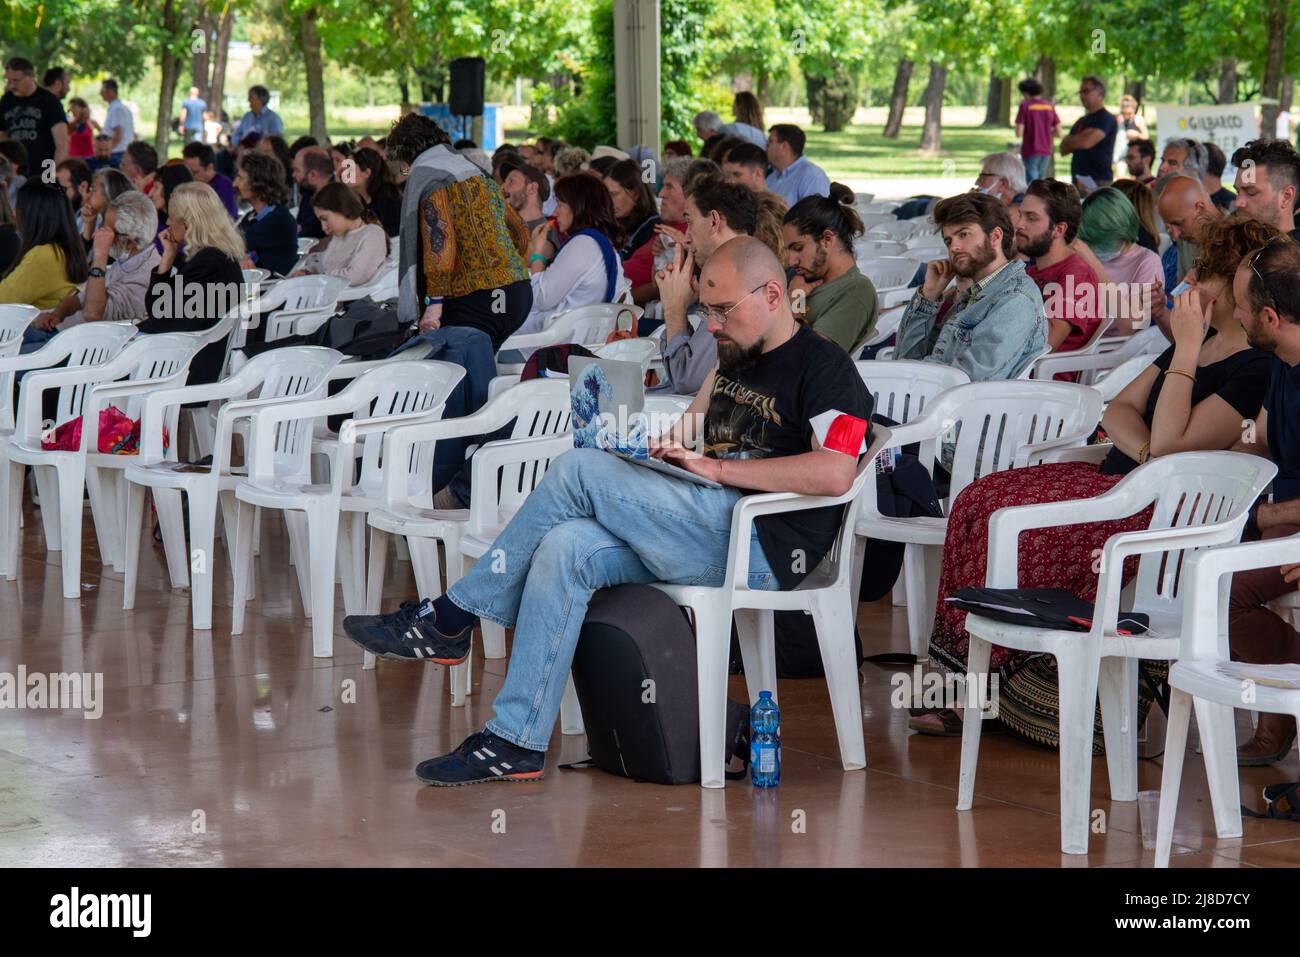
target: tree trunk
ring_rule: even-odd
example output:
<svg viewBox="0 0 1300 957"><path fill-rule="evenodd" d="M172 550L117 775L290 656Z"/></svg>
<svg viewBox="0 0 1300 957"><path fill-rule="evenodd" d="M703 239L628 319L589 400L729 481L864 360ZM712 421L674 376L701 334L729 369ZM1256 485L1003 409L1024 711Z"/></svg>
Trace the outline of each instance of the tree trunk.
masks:
<svg viewBox="0 0 1300 957"><path fill-rule="evenodd" d="M1034 74L1035 78L1043 85L1043 98L1054 102L1056 98L1056 67L1054 59L1043 55L1037 63Z"/></svg>
<svg viewBox="0 0 1300 957"><path fill-rule="evenodd" d="M1236 102L1238 78L1237 69L1237 59L1233 57L1225 57L1220 60L1220 72L1218 86L1217 104L1231 104Z"/></svg>
<svg viewBox="0 0 1300 957"><path fill-rule="evenodd" d="M994 71L990 71L989 82L986 100L986 114L981 126L988 127L995 127L1000 125L1000 112L1002 80Z"/></svg>
<svg viewBox="0 0 1300 957"><path fill-rule="evenodd" d="M944 89L946 81L946 67L936 61L931 61L929 81L924 96L925 116L920 146L921 152L934 155L939 152L941 145L941 120Z"/></svg>
<svg viewBox="0 0 1300 957"><path fill-rule="evenodd" d="M1295 76L1291 74L1283 74L1281 84L1279 111L1281 113L1287 113L1291 110L1294 99Z"/></svg>
<svg viewBox="0 0 1300 957"><path fill-rule="evenodd" d="M206 4L201 4L195 23L195 30L199 32L200 36L193 38L199 42L192 44L193 54L191 64L191 85L198 88L200 97L206 101L210 84L209 78L211 65L213 36L216 26L216 17Z"/></svg>
<svg viewBox="0 0 1300 957"><path fill-rule="evenodd" d="M220 15L217 27L217 34L212 57L211 79L209 84L207 102L218 122L222 120L224 85L234 18L234 10L228 2Z"/></svg>
<svg viewBox="0 0 1300 957"><path fill-rule="evenodd" d="M300 24L301 40L305 65L309 112L309 134L320 143L326 142L328 138L325 108L322 53L317 27L318 7L310 7L303 13Z"/></svg>
<svg viewBox="0 0 1300 957"><path fill-rule="evenodd" d="M894 83L890 98L888 115L883 134L887 138L897 138L900 133L910 81L914 66L913 61L906 59L900 59L897 65Z"/></svg>
<svg viewBox="0 0 1300 957"><path fill-rule="evenodd" d="M397 72L397 83L399 90L401 102L404 108L410 102L410 86L407 71L400 68Z"/></svg>
<svg viewBox="0 0 1300 957"><path fill-rule="evenodd" d="M1003 127L1012 127L1013 87L1012 77L1005 77L1001 85L999 107L999 125Z"/></svg>
<svg viewBox="0 0 1300 957"><path fill-rule="evenodd" d="M1126 94L1131 96L1141 105L1145 100L1145 93L1146 83L1145 78L1126 82L1125 87Z"/></svg>
<svg viewBox="0 0 1300 957"><path fill-rule="evenodd" d="M155 145L160 165L166 161L170 139L174 100L181 66L179 58L169 44L174 42L177 28L176 13L173 0L167 0L164 6L162 24L165 41L160 51L161 77L156 127Z"/></svg>
<svg viewBox="0 0 1300 957"><path fill-rule="evenodd" d="M1276 134L1286 30L1289 0L1267 0L1267 28L1268 42L1260 93L1261 103L1260 135L1265 138L1274 138Z"/></svg>

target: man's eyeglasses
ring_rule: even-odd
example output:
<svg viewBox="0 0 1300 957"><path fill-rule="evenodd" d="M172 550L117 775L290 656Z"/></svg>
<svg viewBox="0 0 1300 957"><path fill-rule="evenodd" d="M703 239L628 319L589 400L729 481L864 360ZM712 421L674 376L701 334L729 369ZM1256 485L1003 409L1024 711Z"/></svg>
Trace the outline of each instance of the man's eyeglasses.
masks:
<svg viewBox="0 0 1300 957"><path fill-rule="evenodd" d="M724 326L729 319L730 315L735 309L752 295L765 287L768 284L765 282L751 290L743 297L725 310L721 311L714 307L707 307L705 311L705 319L716 323L720 326Z"/></svg>

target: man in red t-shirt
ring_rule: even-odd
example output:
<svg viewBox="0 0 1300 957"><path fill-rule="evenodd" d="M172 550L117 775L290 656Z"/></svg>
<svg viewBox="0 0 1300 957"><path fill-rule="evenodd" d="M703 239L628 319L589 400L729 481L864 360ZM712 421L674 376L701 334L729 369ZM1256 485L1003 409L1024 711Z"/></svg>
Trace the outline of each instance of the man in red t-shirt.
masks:
<svg viewBox="0 0 1300 957"><path fill-rule="evenodd" d="M1025 99L1020 104L1015 123L1016 133L1022 140L1021 154L1025 164L1026 176L1029 182L1045 177L1049 160L1054 151L1054 142L1059 132L1060 121L1053 104L1041 97L1042 86L1036 79L1029 78L1022 81L1018 87Z"/></svg>
<svg viewBox="0 0 1300 957"><path fill-rule="evenodd" d="M1029 185L1021 205L1021 218L1015 234L1017 250L1034 260L1025 272L1041 289L1049 322L1048 341L1055 352L1073 351L1088 343L1101 321L1100 292L1095 271L1071 248L1081 219L1081 204L1077 191L1072 185L1053 180L1039 180ZM1073 380L1078 377L1071 372L1056 377Z"/></svg>

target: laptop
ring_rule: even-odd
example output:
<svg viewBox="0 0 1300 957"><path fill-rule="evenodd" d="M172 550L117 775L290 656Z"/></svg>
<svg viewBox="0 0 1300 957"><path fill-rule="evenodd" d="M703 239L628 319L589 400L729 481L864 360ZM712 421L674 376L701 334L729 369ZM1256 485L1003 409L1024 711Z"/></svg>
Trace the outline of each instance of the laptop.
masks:
<svg viewBox="0 0 1300 957"><path fill-rule="evenodd" d="M615 455L633 464L710 488L722 488L720 484L649 454L649 420L645 413L644 379L640 363L588 357L570 357L569 368L571 386L572 430L575 448L597 448Z"/></svg>

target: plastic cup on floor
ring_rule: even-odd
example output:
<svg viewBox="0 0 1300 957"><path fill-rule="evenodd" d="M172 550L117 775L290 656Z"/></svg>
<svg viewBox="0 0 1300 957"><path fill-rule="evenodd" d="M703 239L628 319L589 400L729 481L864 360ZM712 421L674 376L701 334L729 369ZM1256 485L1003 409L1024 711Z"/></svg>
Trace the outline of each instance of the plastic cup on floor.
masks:
<svg viewBox="0 0 1300 957"><path fill-rule="evenodd" d="M1154 850L1156 846L1156 836L1159 812L1160 794L1158 790L1138 792L1138 806L1143 845L1145 850Z"/></svg>

